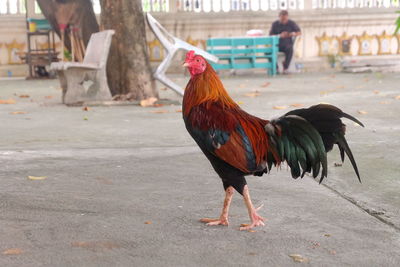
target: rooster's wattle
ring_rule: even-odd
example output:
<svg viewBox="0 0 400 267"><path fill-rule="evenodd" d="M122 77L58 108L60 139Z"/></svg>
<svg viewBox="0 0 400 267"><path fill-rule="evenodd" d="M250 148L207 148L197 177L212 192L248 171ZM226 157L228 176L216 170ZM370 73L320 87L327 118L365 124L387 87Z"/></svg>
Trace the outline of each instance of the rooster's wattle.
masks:
<svg viewBox="0 0 400 267"><path fill-rule="evenodd" d="M204 58L191 51L186 54L185 65L192 76L186 87L183 102L183 118L188 131L208 159L215 170L222 180L226 195L221 216L217 219L201 219L209 225L228 225L228 212L234 190L242 194L251 220L251 224L240 228L244 230L264 224L264 218L258 215L251 201L245 176L250 175L260 176L270 171L273 166L278 166L283 162L288 163L293 178L303 177L305 173L311 173L315 179L321 171L320 183L327 175L327 152L331 150L334 144L338 145L342 160L346 154L349 158L359 180L360 178L357 166L351 151L344 136L345 132L345 125L340 121L343 117L351 120L363 126L361 122L332 105L322 104L316 105L306 109L293 110L278 118L270 121L258 118L247 113L238 106L229 96L215 71Z"/></svg>

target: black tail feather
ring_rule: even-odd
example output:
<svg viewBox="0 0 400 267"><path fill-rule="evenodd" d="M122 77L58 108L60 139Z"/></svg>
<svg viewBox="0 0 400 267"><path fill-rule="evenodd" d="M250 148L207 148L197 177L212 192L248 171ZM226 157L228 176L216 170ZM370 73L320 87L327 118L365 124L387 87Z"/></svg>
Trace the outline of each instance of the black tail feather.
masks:
<svg viewBox="0 0 400 267"><path fill-rule="evenodd" d="M354 157L350 148L344 136L339 134L338 136L337 134L338 145L340 150L345 152L349 159L357 176L360 183L361 183L361 180L357 165L355 161ZM343 157L342 159L344 159L344 154Z"/></svg>
<svg viewBox="0 0 400 267"><path fill-rule="evenodd" d="M342 164L344 162L345 156L345 151L344 150L341 146L337 146L339 147Z"/></svg>
<svg viewBox="0 0 400 267"><path fill-rule="evenodd" d="M359 171L355 159L345 138L345 125L342 123L341 118L346 118L364 127L364 124L354 117L346 113L334 106L326 104L320 104L307 108L294 110L289 112L277 120L271 122L281 126L283 132L286 130L293 133L286 136L286 140L289 140L292 145L301 147L306 152L307 160L307 169L300 163L302 171L301 176L302 178L306 172L312 172L314 179L318 174L322 164L322 171L320 184L327 175L326 153L333 148L334 144L338 145L342 162L344 161L346 154L351 163L359 181L361 182ZM294 166L297 170L291 172L298 178L299 170L298 164L288 162L290 167ZM311 129L307 124L293 118L297 116L303 118L313 129ZM323 141L323 149L320 148L319 140ZM301 141L296 136L303 138L305 140ZM296 160L299 160L300 153ZM286 155L283 155L286 160Z"/></svg>
<svg viewBox="0 0 400 267"><path fill-rule="evenodd" d="M288 115L272 121L265 128L274 146L282 161L286 161L291 169L291 173L293 178L303 177L305 173L311 173L314 178L318 176L322 167L320 182L327 174L327 162L326 153L322 139L318 132L310 123L300 116L292 115ZM279 134L277 133L277 129L280 129Z"/></svg>
<svg viewBox="0 0 400 267"><path fill-rule="evenodd" d="M357 123L358 124L363 127L365 127L364 124L354 117L346 113L342 112L342 117L352 120L352 121Z"/></svg>

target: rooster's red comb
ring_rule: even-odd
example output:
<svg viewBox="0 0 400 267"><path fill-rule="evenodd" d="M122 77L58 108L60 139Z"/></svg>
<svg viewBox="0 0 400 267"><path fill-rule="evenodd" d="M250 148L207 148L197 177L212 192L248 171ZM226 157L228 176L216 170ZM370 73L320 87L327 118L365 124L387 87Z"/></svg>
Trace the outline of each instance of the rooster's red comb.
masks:
<svg viewBox="0 0 400 267"><path fill-rule="evenodd" d="M189 50L191 51L187 52L186 56L186 60L184 61L189 61L193 59L195 56L195 52L193 50Z"/></svg>

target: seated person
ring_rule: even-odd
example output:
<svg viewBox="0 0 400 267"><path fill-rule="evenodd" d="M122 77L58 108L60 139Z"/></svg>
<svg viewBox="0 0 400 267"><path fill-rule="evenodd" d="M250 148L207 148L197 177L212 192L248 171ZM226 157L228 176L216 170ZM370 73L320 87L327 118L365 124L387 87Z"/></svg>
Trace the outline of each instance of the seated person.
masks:
<svg viewBox="0 0 400 267"><path fill-rule="evenodd" d="M280 35L279 46L279 51L285 53L285 59L283 63L283 69L284 67L283 73L288 73L288 68L290 64L293 54L293 44L294 44L293 40L295 36L300 36L301 34L300 28L298 26L295 22L289 19L288 11L282 10L279 14L279 19L273 23L269 34L272 35Z"/></svg>

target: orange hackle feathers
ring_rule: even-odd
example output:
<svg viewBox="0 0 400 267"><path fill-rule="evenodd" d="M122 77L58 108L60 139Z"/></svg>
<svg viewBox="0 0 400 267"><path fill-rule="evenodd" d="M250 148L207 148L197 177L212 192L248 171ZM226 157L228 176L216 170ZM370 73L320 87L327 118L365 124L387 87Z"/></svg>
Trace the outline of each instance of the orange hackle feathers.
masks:
<svg viewBox="0 0 400 267"><path fill-rule="evenodd" d="M185 93L185 99L183 107L184 111L184 115L186 115L190 112L191 108L198 105L208 101L213 102L219 101L224 107L229 108L238 107L238 106L227 93L222 83L214 70L209 63L205 63L207 64L206 70L201 75L197 75L193 77L189 82L186 88Z"/></svg>

